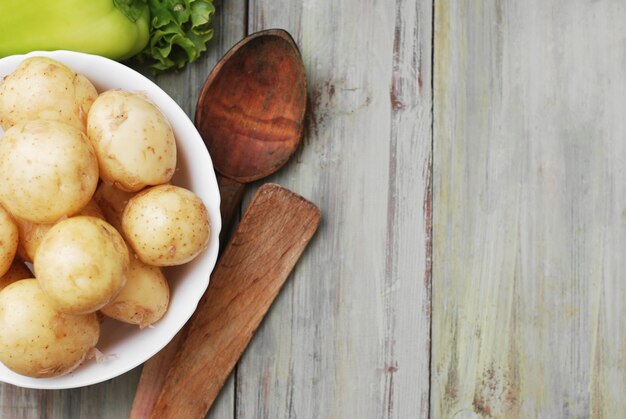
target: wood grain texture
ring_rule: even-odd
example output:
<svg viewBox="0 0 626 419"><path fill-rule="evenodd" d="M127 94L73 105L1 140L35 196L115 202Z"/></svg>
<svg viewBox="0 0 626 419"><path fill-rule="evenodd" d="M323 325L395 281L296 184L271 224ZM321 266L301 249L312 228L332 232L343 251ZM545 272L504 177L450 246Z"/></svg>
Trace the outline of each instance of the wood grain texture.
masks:
<svg viewBox="0 0 626 419"><path fill-rule="evenodd" d="M195 123L212 157L215 169L220 174L237 181L246 183L264 178L282 167L296 150L302 137L306 107L306 75L299 51L291 36L285 30L272 29L251 34L235 45L213 69L202 89L197 107Z"/></svg>
<svg viewBox="0 0 626 419"><path fill-rule="evenodd" d="M625 4L612 1L435 1L433 285L431 413L433 417L568 418L572 417L617 418L626 415L626 319L623 308L626 243L626 186L623 173L626 166L626 61Z"/></svg>
<svg viewBox="0 0 626 419"><path fill-rule="evenodd" d="M130 411L136 386L141 372L141 366L126 374L108 382L80 389L56 391L48 391L21 389L11 385L0 383L0 418L61 418L65 419L78 418L120 418L127 417ZM202 84L213 66L230 47L245 35L245 23L246 0L216 0L215 4L217 9L214 22L215 34L214 38L208 45L208 51L203 57L178 74L168 74L152 78L170 95L193 120L198 95ZM234 387L233 380L229 380L222 393L209 414L211 419L232 419L234 410ZM148 75L148 70L142 70Z"/></svg>
<svg viewBox="0 0 626 419"><path fill-rule="evenodd" d="M296 156L273 180L298 192L320 205L324 216L322 226L258 331L237 369L236 416L242 418L416 418L428 415L429 359L429 233L431 138L431 49L432 5L430 1L329 1L283 2L253 0L249 7L249 32L274 27L288 29L301 49L307 72L311 109L303 146Z"/></svg>

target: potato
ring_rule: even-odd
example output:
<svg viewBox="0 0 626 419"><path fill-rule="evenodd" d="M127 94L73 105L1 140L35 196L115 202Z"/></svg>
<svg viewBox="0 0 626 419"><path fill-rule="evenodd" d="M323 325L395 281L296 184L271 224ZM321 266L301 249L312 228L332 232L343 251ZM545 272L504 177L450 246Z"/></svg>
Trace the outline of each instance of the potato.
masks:
<svg viewBox="0 0 626 419"><path fill-rule="evenodd" d="M95 87L83 76L75 72L60 62L44 57L33 57L24 60L13 73L9 74L0 85L0 126L5 130L21 122L36 119L45 119L59 121L69 124L80 130L85 130L86 118L89 110L97 95Z"/></svg>
<svg viewBox="0 0 626 419"><path fill-rule="evenodd" d="M29 260L29 258L24 247L18 241L18 245L16 254L16 258L20 259L24 261L31 262L32 264L32 260Z"/></svg>
<svg viewBox="0 0 626 419"><path fill-rule="evenodd" d="M105 219L121 233L123 233L121 220L122 218L122 214L129 201L136 193L123 191L114 187L113 185L105 182L102 182L97 189L94 195L94 199L102 210Z"/></svg>
<svg viewBox="0 0 626 419"><path fill-rule="evenodd" d="M126 323L135 324L142 328L155 323L165 314L169 303L169 286L160 268L147 265L132 256L127 277L127 283L117 297L109 304L102 308L101 312L107 316Z"/></svg>
<svg viewBox="0 0 626 419"><path fill-rule="evenodd" d="M19 243L22 247L24 252L23 258L29 262L33 262L37 249L46 233L51 229L54 224L50 223L35 223L17 218L16 220L19 232ZM93 199L75 215L82 215L96 217L104 220L104 216L97 203Z"/></svg>
<svg viewBox="0 0 626 419"><path fill-rule="evenodd" d="M113 184L120 189L131 192L138 191L147 186L167 183L173 175L176 167L176 144L172 129L166 118L154 104L138 94L117 90L111 90L100 95L94 103L88 115L87 132L95 147L98 157L102 180Z"/></svg>
<svg viewBox="0 0 626 419"><path fill-rule="evenodd" d="M35 223L22 219L16 218L16 222L18 226L19 234L18 255L24 260L33 263L35 252L44 236L54 224L50 223Z"/></svg>
<svg viewBox="0 0 626 419"><path fill-rule="evenodd" d="M62 221L53 226L44 237L36 253L34 263L35 274L43 290L63 313L82 314L96 311L114 299L126 282L126 275L129 263L129 255L128 250L120 234L109 224L95 217L77 216Z"/></svg>
<svg viewBox="0 0 626 419"><path fill-rule="evenodd" d="M210 222L207 210L200 198L192 192L183 188L172 185L162 185L153 187L139 193L130 200L124 211L122 218L123 230L127 241L141 260L145 263L156 266L170 266L183 264L191 260L207 247L210 234Z"/></svg>
<svg viewBox="0 0 626 419"><path fill-rule="evenodd" d="M18 124L6 131L0 143L0 203L16 217L39 223L50 223L82 209L92 197L98 182L98 168L96 155L85 134L77 129L61 122L40 120L36 120Z"/></svg>
<svg viewBox="0 0 626 419"><path fill-rule="evenodd" d="M14 220L6 210L0 206L0 276L4 275L10 267L16 253L18 245L18 229Z"/></svg>
<svg viewBox="0 0 626 419"><path fill-rule="evenodd" d="M31 278L33 275L26 265L21 261L17 259L14 259L13 262L7 272L2 276L0 276L0 291L5 288L9 285L19 280L24 279Z"/></svg>
<svg viewBox="0 0 626 419"><path fill-rule="evenodd" d="M88 202L86 206L76 213L75 216L81 215L86 216L95 217L105 221L105 218L102 210L96 201L93 199Z"/></svg>
<svg viewBox="0 0 626 419"><path fill-rule="evenodd" d="M83 315L71 315L60 313L40 288L36 279L23 279L12 284L0 292L0 361L8 368L19 374L35 377L50 377L65 374L76 368L98 341L100 328L95 314Z"/></svg>

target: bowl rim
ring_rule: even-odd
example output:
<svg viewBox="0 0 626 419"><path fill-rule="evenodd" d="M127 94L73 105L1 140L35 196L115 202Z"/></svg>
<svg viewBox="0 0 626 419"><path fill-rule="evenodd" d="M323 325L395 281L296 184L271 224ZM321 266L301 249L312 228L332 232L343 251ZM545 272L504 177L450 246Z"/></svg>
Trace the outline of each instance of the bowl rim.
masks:
<svg viewBox="0 0 626 419"><path fill-rule="evenodd" d="M200 142L203 153L202 159L206 161L210 178L203 180L208 183L212 197L211 202L204 202L210 215L211 227L211 237L206 260L208 274L202 290L192 301L186 300L186 309L181 318L185 318L178 326L167 330L166 338L162 339L162 344L153 347L150 351L146 351L140 362L130 362L116 369L107 368L104 373L91 378L68 380L72 373L56 377L44 378L34 378L12 373L20 378L6 377L0 370L0 383L6 383L25 388L40 389L66 389L79 388L104 382L120 376L144 363L155 355L168 344L189 320L195 311L210 282L210 276L215 266L219 250L219 236L222 226L222 222L219 209L221 199L213 164L209 153L200 135L191 119L171 96L157 84L139 72L121 63L102 56L79 52L64 50L34 51L25 54L18 54L0 58L0 71L3 66L14 61L18 63L33 56L41 56L59 60L81 60L93 62L93 66L113 66L117 71L126 72L131 76L141 81L142 85L137 87L136 91L145 91L147 86L159 97L159 101L167 101L169 112L161 110L164 114L173 113L176 120L181 119L186 127L185 134L191 139L184 141ZM168 119L173 118L169 114Z"/></svg>

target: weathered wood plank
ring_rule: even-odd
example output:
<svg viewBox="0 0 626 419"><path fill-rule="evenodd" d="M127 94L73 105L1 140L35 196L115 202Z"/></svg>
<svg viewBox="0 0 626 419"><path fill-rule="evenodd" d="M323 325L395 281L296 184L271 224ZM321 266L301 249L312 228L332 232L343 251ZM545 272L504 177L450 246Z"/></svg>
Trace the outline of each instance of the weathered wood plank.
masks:
<svg viewBox="0 0 626 419"><path fill-rule="evenodd" d="M626 4L610 1L463 1L435 0L433 285L431 413L433 417L550 417L625 417L626 401L626 320L623 309L626 242L626 183L623 176L626 165L626 73L625 34Z"/></svg>
<svg viewBox="0 0 626 419"><path fill-rule="evenodd" d="M395 2L353 1L282 2L254 0L249 5L249 32L272 27L283 27L293 34L302 51L309 80L310 116L303 147L291 163L270 179L291 188L321 206L323 217L321 229L276 301L239 366L236 386L237 418L414 418L428 415L429 346L429 232L431 140L431 1L399 0Z"/></svg>
<svg viewBox="0 0 626 419"><path fill-rule="evenodd" d="M6 384L0 384L0 418L39 418L43 417L58 418L116 418L127 417L131 407L135 390L141 371L141 366L124 375L104 383L80 389L57 391L46 391L22 389ZM217 9L214 22L215 34L214 38L208 45L208 50L204 57L177 74L168 74L153 78L182 108L193 120L197 98L203 83L213 66L229 48L245 35L245 22L246 0L216 0L215 4ZM208 416L213 419L232 418L234 410L234 381L230 378Z"/></svg>

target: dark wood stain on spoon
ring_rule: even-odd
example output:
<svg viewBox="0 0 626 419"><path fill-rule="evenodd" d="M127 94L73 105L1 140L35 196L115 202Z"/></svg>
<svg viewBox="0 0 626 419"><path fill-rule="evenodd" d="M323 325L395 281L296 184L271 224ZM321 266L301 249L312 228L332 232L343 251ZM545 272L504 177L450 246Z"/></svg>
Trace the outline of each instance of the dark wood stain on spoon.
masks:
<svg viewBox="0 0 626 419"><path fill-rule="evenodd" d="M270 175L283 165L295 151L302 136L306 106L306 76L298 48L289 34L283 30L274 29L257 33L246 38L231 49L209 75L200 95L196 116L196 124L215 163L215 168L220 174L243 183L253 181Z"/></svg>

